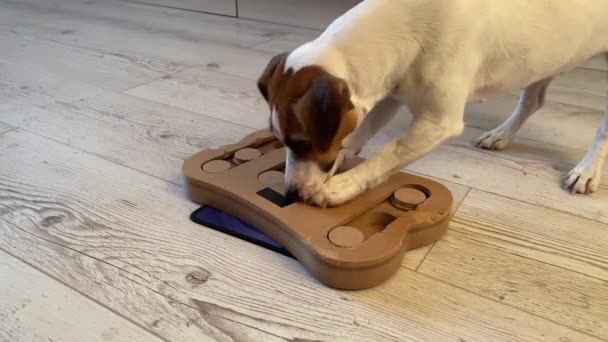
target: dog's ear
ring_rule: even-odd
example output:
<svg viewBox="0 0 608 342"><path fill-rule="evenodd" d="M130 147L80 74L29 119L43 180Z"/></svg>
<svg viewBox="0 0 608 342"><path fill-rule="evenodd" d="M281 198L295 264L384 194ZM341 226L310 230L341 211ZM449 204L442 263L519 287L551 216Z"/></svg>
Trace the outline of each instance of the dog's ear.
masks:
<svg viewBox="0 0 608 342"><path fill-rule="evenodd" d="M269 85L279 65L283 63L288 56L289 52L284 52L271 58L265 69L261 75L258 79L257 84L259 90L261 94L268 103L269 99Z"/></svg>
<svg viewBox="0 0 608 342"><path fill-rule="evenodd" d="M350 99L350 92L346 83L344 80L330 75L324 75L313 80L308 91L295 105L295 112L298 120L310 138L313 145L321 151L327 151L339 130L342 121L347 111L353 109L354 107Z"/></svg>

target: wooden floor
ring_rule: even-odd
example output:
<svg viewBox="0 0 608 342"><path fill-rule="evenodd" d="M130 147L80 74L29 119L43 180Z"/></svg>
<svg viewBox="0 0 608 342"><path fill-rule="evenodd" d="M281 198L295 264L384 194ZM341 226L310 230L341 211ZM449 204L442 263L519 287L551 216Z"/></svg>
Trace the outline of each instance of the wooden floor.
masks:
<svg viewBox="0 0 608 342"><path fill-rule="evenodd" d="M479 151L472 146L473 138L503 121L517 102L514 92L468 108L466 132L407 169L439 180L452 190L458 205L447 237L433 245L408 253L401 269L388 283L367 291L343 292L323 287L293 260L189 222L189 214L197 207L186 198L180 171L184 158L199 150L234 142L249 132L266 126L268 113L254 81L271 56L315 36L314 31L111 0L0 0L0 341L86 341L456 341L608 341L608 168L599 192L591 196L572 196L559 187L564 174L582 157L605 113L608 65L594 60L553 82L546 107L529 121L510 150L501 152ZM408 122L404 114L366 150L367 154Z"/></svg>

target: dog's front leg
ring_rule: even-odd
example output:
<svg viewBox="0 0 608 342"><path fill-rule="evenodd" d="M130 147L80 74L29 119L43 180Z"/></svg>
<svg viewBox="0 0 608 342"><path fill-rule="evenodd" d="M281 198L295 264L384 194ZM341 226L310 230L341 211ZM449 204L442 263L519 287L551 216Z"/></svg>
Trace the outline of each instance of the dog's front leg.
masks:
<svg viewBox="0 0 608 342"><path fill-rule="evenodd" d="M450 137L461 133L463 128L462 120L455 122L437 121L424 116L415 119L405 132L387 145L365 162L346 172L330 177L317 194L312 197L312 202L322 207L340 205L353 199L365 191L382 183L395 172L426 154Z"/></svg>
<svg viewBox="0 0 608 342"><path fill-rule="evenodd" d="M459 74L442 73L441 75L420 75L421 80L414 85L410 84L404 84L396 95L404 99L413 115L414 119L404 132L373 155L368 160L345 172L332 176L323 184L318 192L307 200L322 207L340 205L353 199L367 190L384 182L389 176L428 153L450 137L461 134L464 128L464 110L468 95L469 83L466 78ZM455 63L461 68L462 64Z"/></svg>
<svg viewBox="0 0 608 342"><path fill-rule="evenodd" d="M372 109L365 117L363 121L355 131L344 139L342 143L343 148L353 152L358 155L366 143L381 129L391 120L393 119L395 115L404 104L400 101L391 97L387 97L375 105Z"/></svg>

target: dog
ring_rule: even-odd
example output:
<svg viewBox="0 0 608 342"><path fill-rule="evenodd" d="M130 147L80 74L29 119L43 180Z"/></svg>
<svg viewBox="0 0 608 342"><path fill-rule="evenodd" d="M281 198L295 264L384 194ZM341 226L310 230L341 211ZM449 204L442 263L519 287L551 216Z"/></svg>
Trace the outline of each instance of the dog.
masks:
<svg viewBox="0 0 608 342"><path fill-rule="evenodd" d="M481 149L505 149L525 121L543 105L547 88L554 77L570 70L594 56L608 55L608 0L364 0L331 23L317 38L271 59L257 81L258 89L270 107L270 130L286 147L285 193L287 197L324 207L341 205L383 182L394 173L433 150L447 139L462 134L464 127L464 111L467 104L512 89L521 89L519 104L510 117L498 127L482 135L476 143ZM565 187L575 193L590 193L598 190L603 162L608 152L608 113L585 156L565 179ZM390 121L403 106L407 106L414 118L407 129L364 162L342 173L336 172L344 160L358 153L371 137Z"/></svg>

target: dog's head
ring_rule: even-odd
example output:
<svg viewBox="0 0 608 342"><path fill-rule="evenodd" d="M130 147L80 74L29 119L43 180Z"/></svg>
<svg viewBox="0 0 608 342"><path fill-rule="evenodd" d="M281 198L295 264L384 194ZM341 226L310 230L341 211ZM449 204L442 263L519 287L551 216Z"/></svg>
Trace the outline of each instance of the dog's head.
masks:
<svg viewBox="0 0 608 342"><path fill-rule="evenodd" d="M339 156L342 152L342 141L357 127L357 117L348 86L345 81L332 75L321 67L313 65L294 70L285 66L289 53L283 53L272 58L258 81L259 90L269 105L271 113L270 118L270 127L273 133L287 147L285 184L287 197L307 200L318 191L321 185L341 161Z"/></svg>

